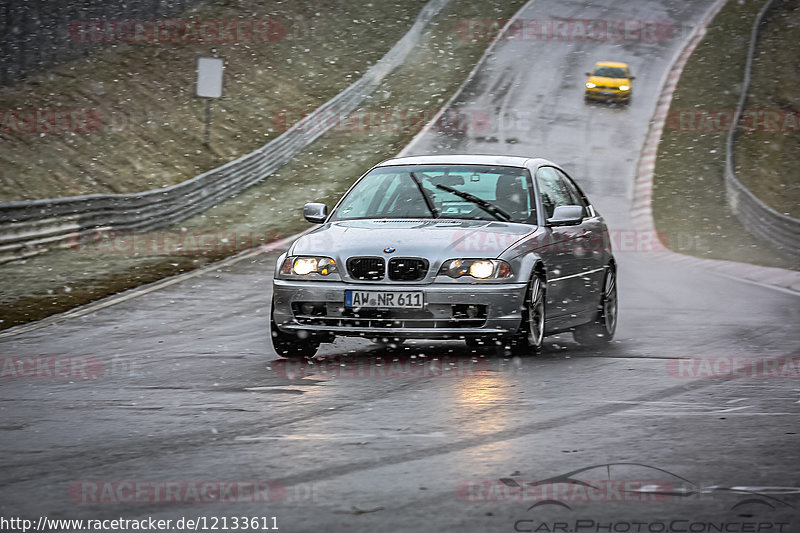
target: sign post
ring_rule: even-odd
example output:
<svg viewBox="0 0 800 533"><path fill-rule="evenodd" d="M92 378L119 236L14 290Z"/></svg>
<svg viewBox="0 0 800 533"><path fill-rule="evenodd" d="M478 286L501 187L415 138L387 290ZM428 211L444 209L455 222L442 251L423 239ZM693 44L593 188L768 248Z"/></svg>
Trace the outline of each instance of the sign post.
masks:
<svg viewBox="0 0 800 533"><path fill-rule="evenodd" d="M220 98L222 95L224 60L220 58L204 57L198 57L197 74L196 95L206 99L204 146L210 147L211 98Z"/></svg>

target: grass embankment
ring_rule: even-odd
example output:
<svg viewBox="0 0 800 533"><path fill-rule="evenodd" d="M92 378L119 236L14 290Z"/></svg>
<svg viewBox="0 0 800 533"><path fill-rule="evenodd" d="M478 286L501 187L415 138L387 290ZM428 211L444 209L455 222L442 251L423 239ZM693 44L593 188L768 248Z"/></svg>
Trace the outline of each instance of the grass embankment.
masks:
<svg viewBox="0 0 800 533"><path fill-rule="evenodd" d="M706 36L689 59L673 97L669 118L661 139L656 165L653 189L653 215L657 229L670 237L669 246L676 251L700 257L747 262L755 264L798 269L798 258L782 250L777 250L749 234L727 206L724 177L727 128L724 118L735 110L739 97L751 29L757 13L763 5L763 0L744 0L744 2L728 2L708 27ZM787 33L775 32L769 46L786 52L771 60L771 78L784 71L796 72L799 41ZM760 133L761 153L774 153L788 148L786 136L780 133ZM762 92L768 89L761 83L753 87ZM792 174L796 180L799 167L795 166Z"/></svg>
<svg viewBox="0 0 800 533"><path fill-rule="evenodd" d="M0 288L2 311L0 328L38 319L111 294L173 274L193 269L230 254L231 250L292 234L307 227L300 214L304 202L317 200L331 204L370 166L397 153L423 125L419 120L401 121L405 110L427 110L430 117L453 94L482 54L488 43L466 41L456 29L463 18L508 18L525 0L515 0L496 7L482 0L451 0L450 4L440 13L406 63L391 74L361 108L366 112L380 110L392 112L394 126L343 127L324 135L278 172L260 184L202 214L159 232L150 232L151 236L165 235L174 241L176 235L198 232L237 232L243 238L239 246L209 244L204 253L160 254L143 251L132 255L119 241L73 250L56 250L24 261L0 265Z"/></svg>
<svg viewBox="0 0 800 533"><path fill-rule="evenodd" d="M61 197L95 193L139 192L179 183L258 148L282 132L279 110L311 111L354 82L406 32L427 0L376 0L346 3L299 0L278 3L274 0L241 0L202 4L175 19L202 21L274 21L276 31L265 35L271 40L244 31L223 36L232 42L203 43L181 40L114 44L90 56L66 63L19 85L0 89L0 110L90 110L95 119L86 132L43 133L31 130L22 118L15 120L6 112L0 134L0 201ZM223 98L213 101L210 148L203 145L206 100L194 97L197 56L217 56L225 59ZM79 119L73 126L84 126Z"/></svg>
<svg viewBox="0 0 800 533"><path fill-rule="evenodd" d="M776 9L768 14L754 57L749 95L745 107L752 116L758 116L762 122L762 126L746 130L738 137L735 153L737 177L764 202L778 211L800 219L800 89L800 63L800 4L786 1L776 3ZM759 116L755 110L768 112Z"/></svg>

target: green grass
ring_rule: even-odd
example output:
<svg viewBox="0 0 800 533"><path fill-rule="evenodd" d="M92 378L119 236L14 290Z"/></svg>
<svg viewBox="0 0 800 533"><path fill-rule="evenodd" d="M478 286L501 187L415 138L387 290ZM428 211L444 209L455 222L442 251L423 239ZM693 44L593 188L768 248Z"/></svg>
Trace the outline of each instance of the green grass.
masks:
<svg viewBox="0 0 800 533"><path fill-rule="evenodd" d="M85 133L60 133L0 132L0 201L61 197L95 193L139 192L179 183L254 150L282 132L275 120L281 110L311 111L354 82L407 32L426 0L374 0L342 3L307 0L280 2L273 0L228 0L204 4L176 18L204 20L276 20L287 30L282 40L263 43L126 43L114 45L87 57L71 61L18 85L0 89L0 109L51 110L93 109L103 119L99 130ZM211 149L203 145L205 101L194 96L196 58L200 55L217 55L225 59L224 96L212 104Z"/></svg>
<svg viewBox="0 0 800 533"><path fill-rule="evenodd" d="M309 226L301 217L302 205L309 201L322 201L332 205L353 182L372 165L396 154L418 131L414 127L328 132L282 168L263 182L203 213L163 231L171 235L194 232L235 232L254 239L246 239L249 245L293 234ZM53 251L22 261L0 265L1 328L41 318L165 276L190 270L229 255L232 247L228 243L219 248L212 244L204 254L93 253L103 247ZM496 7L482 0L451 0L424 36L420 45L414 49L405 65L395 70L363 105L362 110L438 110L457 89L486 48L487 43L466 41L457 36L456 27L463 18L509 18L525 1L517 0Z"/></svg>
<svg viewBox="0 0 800 533"><path fill-rule="evenodd" d="M738 137L735 154L737 177L764 202L778 211L800 219L800 67L797 62L800 55L800 4L786 2L777 4L779 8L768 15L767 24L763 27L754 59L749 93L745 108L751 112L768 111L777 119L771 124L766 123L752 131L745 131Z"/></svg>
<svg viewBox="0 0 800 533"><path fill-rule="evenodd" d="M653 215L657 230L670 236L669 246L676 251L700 257L747 262L762 265L798 269L798 258L782 250L778 250L750 235L727 206L724 181L726 132L721 128L690 127L682 129L678 121L668 121L662 136L657 158L653 188ZM670 108L670 117L678 116L681 111L733 111L736 107L743 76L750 31L756 15L763 4L762 0L745 0L741 2L728 2L709 25L707 34L691 56L682 74ZM790 42L782 41L780 46L797 50L797 40Z"/></svg>

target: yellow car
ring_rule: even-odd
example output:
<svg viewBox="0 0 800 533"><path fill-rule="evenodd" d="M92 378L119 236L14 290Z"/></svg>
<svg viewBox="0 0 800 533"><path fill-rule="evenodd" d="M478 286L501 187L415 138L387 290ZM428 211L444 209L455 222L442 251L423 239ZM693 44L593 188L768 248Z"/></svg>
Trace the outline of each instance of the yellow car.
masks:
<svg viewBox="0 0 800 533"><path fill-rule="evenodd" d="M604 62L596 63L591 73L585 73L589 77L585 84L585 100L592 100L616 101L628 103L630 101L632 93L632 81L634 78L630 73L630 69L626 63L616 62Z"/></svg>

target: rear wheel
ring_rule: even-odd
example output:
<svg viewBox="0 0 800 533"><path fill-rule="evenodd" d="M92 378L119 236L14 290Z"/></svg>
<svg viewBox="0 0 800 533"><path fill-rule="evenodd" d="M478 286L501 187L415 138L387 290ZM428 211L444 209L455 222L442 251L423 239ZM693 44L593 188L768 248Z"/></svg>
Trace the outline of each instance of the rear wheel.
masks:
<svg viewBox="0 0 800 533"><path fill-rule="evenodd" d="M543 344L546 312L545 303L545 281L536 273L531 279L526 294L521 327L517 336L511 339L510 345L512 354L517 355L534 355L541 351Z"/></svg>
<svg viewBox="0 0 800 533"><path fill-rule="evenodd" d="M575 340L582 345L593 346L601 346L610 342L613 338L616 330L618 309L616 273L613 267L609 267L606 272L601 299L598 307L597 318L592 322L576 327L573 333Z"/></svg>
<svg viewBox="0 0 800 533"><path fill-rule="evenodd" d="M274 303L273 301L270 317L270 335L273 348L278 355L290 359L301 359L314 357L319 347L321 340L310 333L306 331L300 331L296 334L281 331L277 326L274 317Z"/></svg>

